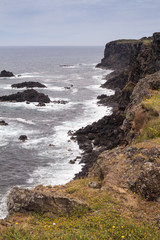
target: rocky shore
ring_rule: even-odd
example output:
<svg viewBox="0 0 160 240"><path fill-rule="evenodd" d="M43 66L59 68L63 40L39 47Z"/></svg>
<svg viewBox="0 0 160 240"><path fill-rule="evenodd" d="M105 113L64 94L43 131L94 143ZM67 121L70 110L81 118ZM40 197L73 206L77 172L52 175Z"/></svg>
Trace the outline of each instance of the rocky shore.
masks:
<svg viewBox="0 0 160 240"><path fill-rule="evenodd" d="M133 230L144 223L143 231L139 230L134 239L159 239L160 219L160 212L159 208L160 200L160 95L159 91L160 87L160 33L154 33L152 37L147 38L145 37L139 40L118 40L107 44L105 50L103 60L96 66L98 67L115 70L106 77L106 83L101 87L115 89L115 95L110 97L103 95L98 97L100 104L113 107L113 112L111 116L105 116L98 121L79 130L72 134L71 139L77 140L80 147L83 151L81 163L85 163L81 172L76 175L75 180L63 186L51 186L45 187L40 185L33 189L27 190L16 187L10 192L7 203L9 212L8 219L1 224L9 226L17 220L16 213L21 213L20 220L29 213L36 213L50 217L51 221L59 226L57 235L63 227L59 223L63 216L63 225L64 219L69 214L67 225L73 213L74 222L82 218L82 223L86 220L86 216L90 216L91 220L90 224L85 222L85 226L91 228L96 218L102 218L105 223L105 229L111 229L113 235L117 228L119 233L125 225L126 236L128 240L132 236ZM154 234L150 233L151 238L148 238L149 229L153 229ZM34 234L38 232L29 222L29 228L32 226ZM132 221L131 228L127 225L130 220ZM139 233L147 231L147 236ZM125 235L121 235L115 239L121 239ZM108 222L114 217L112 224ZM137 225L133 224L135 220ZM75 226L73 230L75 233Z"/></svg>
<svg viewBox="0 0 160 240"><path fill-rule="evenodd" d="M142 100L150 95L150 89L159 89L160 80L159 76L160 64L159 58L160 48L160 33L154 33L152 37L147 38L143 38L139 40L120 40L111 42L107 44L104 53L104 57L97 66L98 67L109 69L113 69L114 71L106 77L106 83L102 85L102 87L114 89L116 90L115 95L109 97L104 95L98 97L100 104L113 107L113 113L111 116L107 116L91 125L77 131L75 134L80 147L84 152L82 160L85 164L81 173L77 174L76 178L87 176L89 169L97 160L98 155L105 150L114 148L120 145L126 145L132 141L139 133L136 128L133 131L133 105L135 109ZM155 72L155 75L151 75Z"/></svg>

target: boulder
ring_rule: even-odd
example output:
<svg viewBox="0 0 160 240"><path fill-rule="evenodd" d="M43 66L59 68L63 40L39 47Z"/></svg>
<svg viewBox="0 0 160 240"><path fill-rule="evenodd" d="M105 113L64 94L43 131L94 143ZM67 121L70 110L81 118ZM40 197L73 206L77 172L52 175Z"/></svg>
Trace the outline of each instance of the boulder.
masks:
<svg viewBox="0 0 160 240"><path fill-rule="evenodd" d="M75 160L70 160L69 163L71 164L75 164L77 159L73 159Z"/></svg>
<svg viewBox="0 0 160 240"><path fill-rule="evenodd" d="M33 89L28 89L30 90L26 90L22 92L17 92L17 93L6 96L4 96L0 97L0 101L4 101L17 102L22 102L26 101L33 102L38 102L49 103L50 101L49 97L47 97L49 96L42 93L40 93Z"/></svg>
<svg viewBox="0 0 160 240"><path fill-rule="evenodd" d="M4 125L2 126L5 126L9 124L4 121L4 120L0 120L0 126Z"/></svg>
<svg viewBox="0 0 160 240"><path fill-rule="evenodd" d="M25 135L21 135L19 138L19 140L24 141L28 140L27 139L27 136Z"/></svg>
<svg viewBox="0 0 160 240"><path fill-rule="evenodd" d="M13 73L5 70L3 70L2 72L1 70L0 77L13 77L15 75Z"/></svg>
<svg viewBox="0 0 160 240"><path fill-rule="evenodd" d="M38 82L30 81L29 82L25 82L14 84L11 85L12 88L25 88L23 87L30 88L35 88L33 87L42 88L46 88L46 86L45 85Z"/></svg>
<svg viewBox="0 0 160 240"><path fill-rule="evenodd" d="M39 187L38 186L34 189L30 189L32 190L15 187L12 189L8 197L7 206L9 214L10 215L17 212L22 212L20 213L29 212L36 212L42 214L47 214L61 215L69 213L71 213L76 210L81 212L82 211L89 210L89 207L84 203L76 199L72 198L69 197L62 192L61 193L57 193L53 188L53 190L43 186Z"/></svg>

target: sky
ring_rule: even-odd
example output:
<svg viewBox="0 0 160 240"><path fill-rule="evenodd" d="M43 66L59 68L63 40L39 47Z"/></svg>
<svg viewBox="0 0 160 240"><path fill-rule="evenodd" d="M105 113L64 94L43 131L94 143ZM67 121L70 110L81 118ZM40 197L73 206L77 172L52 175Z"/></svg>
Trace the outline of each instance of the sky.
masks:
<svg viewBox="0 0 160 240"><path fill-rule="evenodd" d="M0 46L71 46L103 46L110 41L120 39L138 39L144 36L150 36L155 32L160 31L160 0L0 0Z"/></svg>

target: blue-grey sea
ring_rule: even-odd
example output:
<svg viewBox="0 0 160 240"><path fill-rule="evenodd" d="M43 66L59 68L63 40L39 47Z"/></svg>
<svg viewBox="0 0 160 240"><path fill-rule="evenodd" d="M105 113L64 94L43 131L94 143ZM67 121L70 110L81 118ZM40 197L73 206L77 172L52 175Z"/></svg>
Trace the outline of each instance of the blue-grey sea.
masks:
<svg viewBox="0 0 160 240"><path fill-rule="evenodd" d="M100 88L100 85L105 81L104 78L110 71L94 68L103 56L103 47L0 47L0 72L4 69L14 73L16 77L8 78L0 78L0 96L7 95L21 91L26 89L11 89L12 83L18 83L26 81L37 81L46 85L46 89L35 89L38 91L47 94L51 100L66 100L68 103L64 105L62 104L49 103L42 107L37 107L35 103L25 104L27 103L0 102L0 120L5 120L9 126L0 126L0 218L4 218L7 214L6 201L8 193L13 186L19 186L29 188L33 187L39 184L50 185L64 184L72 179L75 173L79 173L83 165L79 164L80 159L74 164L70 164L69 161L81 156L81 151L75 141L71 141L67 133L69 130L74 131L101 118L105 115L111 114L111 109L106 107L97 105L97 96L101 94L106 94L111 95L114 91ZM25 143L19 140L20 135L27 135L28 139Z"/></svg>

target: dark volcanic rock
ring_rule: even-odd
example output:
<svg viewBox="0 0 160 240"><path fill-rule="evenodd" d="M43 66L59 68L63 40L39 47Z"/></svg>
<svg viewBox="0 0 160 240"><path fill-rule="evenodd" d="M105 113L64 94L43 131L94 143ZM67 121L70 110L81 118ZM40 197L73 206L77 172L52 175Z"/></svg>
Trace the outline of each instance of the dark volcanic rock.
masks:
<svg viewBox="0 0 160 240"><path fill-rule="evenodd" d="M14 84L10 87L15 88L22 88L26 87L27 88L35 88L33 87L42 88L46 88L46 86L45 85L38 82L28 81L30 82L24 82L16 84Z"/></svg>
<svg viewBox="0 0 160 240"><path fill-rule="evenodd" d="M83 177L87 175L89 168L91 168L96 161L99 154L106 149L111 149L119 145L123 145L127 143L124 139L125 135L124 131L121 130L120 126L122 125L124 118L122 112L118 111L116 111L110 116L106 116L101 119L97 122L95 122L91 125L89 125L84 128L78 130L75 134L79 145L81 149L85 151L82 158L81 163L85 163L85 165L82 170L83 171L75 176L78 178Z"/></svg>
<svg viewBox="0 0 160 240"><path fill-rule="evenodd" d="M122 71L122 70L120 71L115 71L108 75L107 75L105 79L107 80L104 84L100 85L104 88L113 89L120 89L122 90L125 86L128 80L129 75L129 71L127 70Z"/></svg>
<svg viewBox="0 0 160 240"><path fill-rule="evenodd" d="M46 106L46 104L42 102L40 102L35 106L41 107Z"/></svg>
<svg viewBox="0 0 160 240"><path fill-rule="evenodd" d="M1 70L0 77L13 77L15 75L13 73L5 70L3 70L2 72Z"/></svg>
<svg viewBox="0 0 160 240"><path fill-rule="evenodd" d="M134 44L138 41L136 40L116 40L118 41L113 41L106 44L105 50L104 53L104 57L101 61L101 63L96 66L98 67L112 69L120 69L128 67L128 66L130 62L131 55L133 54L134 46Z"/></svg>
<svg viewBox="0 0 160 240"><path fill-rule="evenodd" d="M49 103L50 101L49 97L46 95L42 93L40 93L33 89L29 89L31 90L26 90L22 92L17 92L16 94L12 94L7 96L4 96L0 97L0 101L4 101L21 102L27 101L32 102L40 102Z"/></svg>
<svg viewBox="0 0 160 240"><path fill-rule="evenodd" d="M0 125L3 126L1 125L5 126L9 124L4 121L4 120L0 120Z"/></svg>
<svg viewBox="0 0 160 240"><path fill-rule="evenodd" d="M25 135L21 135L19 138L19 140L24 141L28 140L27 139L27 136Z"/></svg>
<svg viewBox="0 0 160 240"><path fill-rule="evenodd" d="M52 101L52 103L57 104L67 104L68 102L69 101L59 100L54 100L56 101Z"/></svg>

